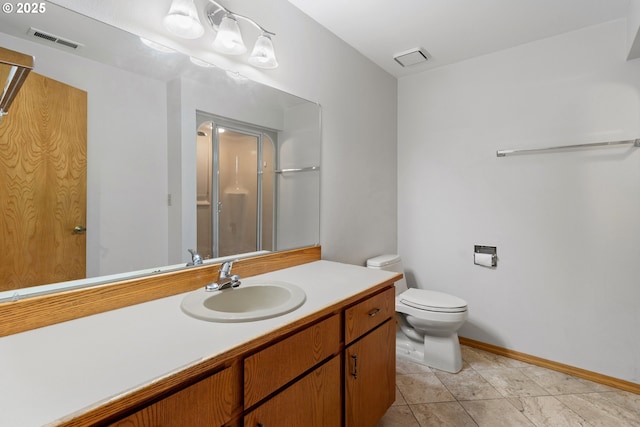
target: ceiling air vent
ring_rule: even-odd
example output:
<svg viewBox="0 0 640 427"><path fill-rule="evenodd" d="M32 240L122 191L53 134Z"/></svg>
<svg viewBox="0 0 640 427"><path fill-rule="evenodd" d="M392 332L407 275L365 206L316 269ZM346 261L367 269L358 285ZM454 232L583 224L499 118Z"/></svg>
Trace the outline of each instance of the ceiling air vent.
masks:
<svg viewBox="0 0 640 427"><path fill-rule="evenodd" d="M423 63L427 61L430 57L427 51L422 48L414 48L394 55L394 60L398 63L403 67L411 66Z"/></svg>
<svg viewBox="0 0 640 427"><path fill-rule="evenodd" d="M83 44L66 39L60 37L44 31L31 27L28 32L28 34L40 39L44 40L73 49L77 49L84 46Z"/></svg>

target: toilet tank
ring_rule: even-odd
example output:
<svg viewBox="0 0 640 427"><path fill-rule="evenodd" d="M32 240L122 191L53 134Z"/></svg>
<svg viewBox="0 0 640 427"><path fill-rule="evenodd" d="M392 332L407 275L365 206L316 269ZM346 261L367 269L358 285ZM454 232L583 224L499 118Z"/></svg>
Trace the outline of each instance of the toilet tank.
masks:
<svg viewBox="0 0 640 427"><path fill-rule="evenodd" d="M366 264L368 268L378 269L386 271L402 273L404 276L402 261L399 255L395 254L385 254L368 259ZM408 287L404 277L395 283L395 290L396 296L408 289Z"/></svg>

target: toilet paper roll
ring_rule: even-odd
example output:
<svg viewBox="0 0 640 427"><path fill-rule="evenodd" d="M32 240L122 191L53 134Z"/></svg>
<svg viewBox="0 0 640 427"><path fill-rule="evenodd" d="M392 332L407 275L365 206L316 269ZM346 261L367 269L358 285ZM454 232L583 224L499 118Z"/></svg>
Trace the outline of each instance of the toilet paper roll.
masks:
<svg viewBox="0 0 640 427"><path fill-rule="evenodd" d="M493 256L492 254L480 253L474 253L474 264L480 265L483 266L492 267L493 265Z"/></svg>

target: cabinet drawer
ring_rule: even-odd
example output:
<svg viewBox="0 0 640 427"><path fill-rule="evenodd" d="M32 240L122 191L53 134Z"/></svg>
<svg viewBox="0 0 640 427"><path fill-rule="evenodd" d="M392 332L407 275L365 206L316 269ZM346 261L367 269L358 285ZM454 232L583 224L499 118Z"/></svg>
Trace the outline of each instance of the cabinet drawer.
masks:
<svg viewBox="0 0 640 427"><path fill-rule="evenodd" d="M161 400L125 418L110 425L112 427L206 427L226 425L241 410L240 371L240 365L237 363Z"/></svg>
<svg viewBox="0 0 640 427"><path fill-rule="evenodd" d="M244 427L339 427L341 423L342 402L340 382L341 378L341 369L340 356L337 356L305 376L246 415L244 421Z"/></svg>
<svg viewBox="0 0 640 427"><path fill-rule="evenodd" d="M327 319L270 346L244 359L244 407L247 409L278 389L329 357L340 352L340 318L338 314Z"/></svg>
<svg viewBox="0 0 640 427"><path fill-rule="evenodd" d="M361 302L345 310L345 343L348 344L394 315L395 309L395 288L392 287Z"/></svg>

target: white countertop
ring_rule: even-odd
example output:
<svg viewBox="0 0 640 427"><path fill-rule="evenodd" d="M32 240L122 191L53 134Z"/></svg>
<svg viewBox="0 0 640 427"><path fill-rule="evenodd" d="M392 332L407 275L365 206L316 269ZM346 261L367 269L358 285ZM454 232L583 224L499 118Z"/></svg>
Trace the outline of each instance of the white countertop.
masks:
<svg viewBox="0 0 640 427"><path fill-rule="evenodd" d="M87 409L206 359L213 357L368 289L393 277L396 273L327 261L314 262L252 277L291 282L304 289L307 296L306 302L296 310L272 319L241 323L213 323L192 318L181 311L180 304L185 294L178 295L0 338L0 426L31 427L54 425L56 421Z"/></svg>

